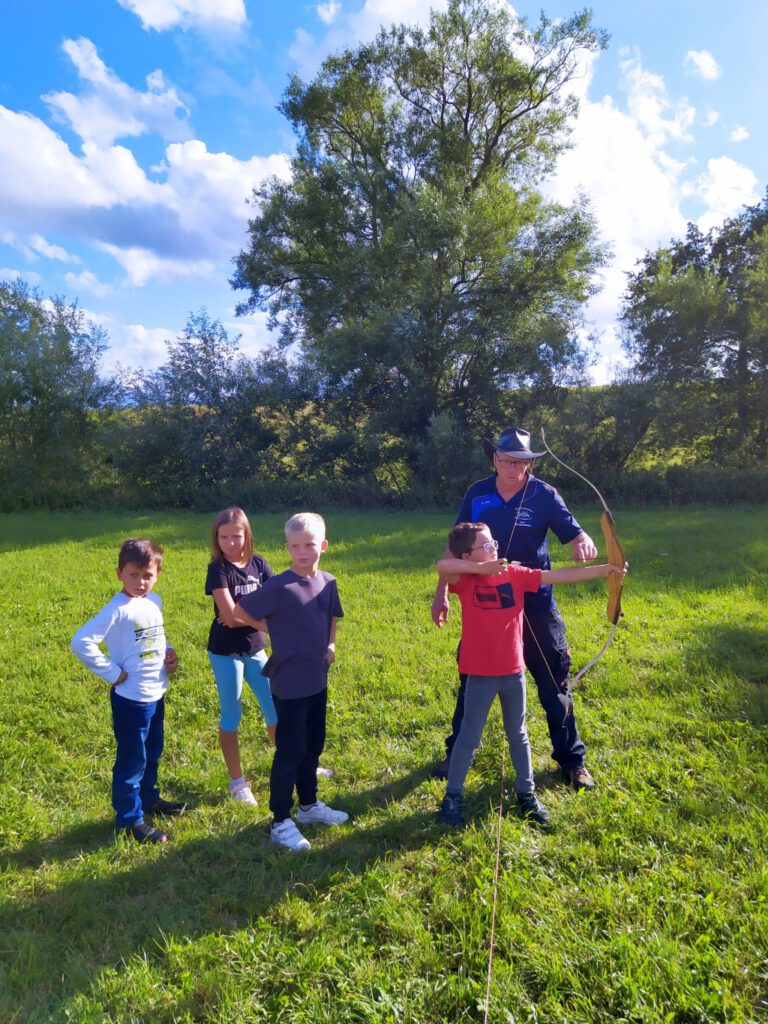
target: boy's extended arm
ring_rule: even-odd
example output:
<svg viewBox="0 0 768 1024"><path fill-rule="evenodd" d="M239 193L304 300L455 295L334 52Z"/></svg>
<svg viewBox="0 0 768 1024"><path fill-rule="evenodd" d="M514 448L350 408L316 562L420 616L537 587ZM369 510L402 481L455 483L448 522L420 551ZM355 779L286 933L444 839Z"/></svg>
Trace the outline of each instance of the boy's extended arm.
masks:
<svg viewBox="0 0 768 1024"><path fill-rule="evenodd" d="M509 563L504 559L497 559L481 562L474 562L467 559L459 559L452 556L441 559L436 566L437 571L440 575L441 582L445 579L446 584L455 583L459 575L471 574L478 575L493 575L502 571Z"/></svg>
<svg viewBox="0 0 768 1024"><path fill-rule="evenodd" d="M541 584L570 584L598 578L604 578L614 573L624 576L627 571L627 563L622 567L606 564L590 566L583 566L565 567L552 570L543 570L541 574Z"/></svg>

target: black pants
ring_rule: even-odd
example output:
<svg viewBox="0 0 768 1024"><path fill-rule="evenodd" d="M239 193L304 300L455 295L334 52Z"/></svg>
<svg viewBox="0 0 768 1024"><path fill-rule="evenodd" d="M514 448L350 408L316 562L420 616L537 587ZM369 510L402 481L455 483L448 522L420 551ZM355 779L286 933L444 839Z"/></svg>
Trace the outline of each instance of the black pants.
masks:
<svg viewBox="0 0 768 1024"><path fill-rule="evenodd" d="M552 757L564 769L571 770L584 764L586 748L579 735L573 710L573 702L567 694L567 681L570 673L571 661L565 633L565 625L557 609L526 609L523 630L525 668L536 683L539 700L545 710L552 747ZM452 731L445 741L446 753L449 757L458 735L463 717L466 675L460 673L460 684L451 726Z"/></svg>
<svg viewBox="0 0 768 1024"><path fill-rule="evenodd" d="M276 746L270 777L270 807L276 823L288 818L293 804L293 792L295 786L300 804L311 805L317 800L317 769L320 756L324 748L326 729L327 688L318 693L302 698L284 699L273 695L277 716L276 734L275 738Z"/></svg>

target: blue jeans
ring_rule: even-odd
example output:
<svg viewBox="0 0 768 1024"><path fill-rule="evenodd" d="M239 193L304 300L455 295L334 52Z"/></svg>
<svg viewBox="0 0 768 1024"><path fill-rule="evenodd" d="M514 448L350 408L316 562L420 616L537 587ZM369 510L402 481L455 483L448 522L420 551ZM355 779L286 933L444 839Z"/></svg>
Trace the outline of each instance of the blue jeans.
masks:
<svg viewBox="0 0 768 1024"><path fill-rule="evenodd" d="M525 663L529 674L536 683L539 700L545 711L552 748L552 757L563 769L572 770L584 764L586 748L579 734L573 710L573 702L567 691L571 662L563 620L556 608L530 609L526 605L523 633ZM452 722L452 732L446 739L446 753L450 757L460 729L464 711L466 676L462 674Z"/></svg>
<svg viewBox="0 0 768 1024"><path fill-rule="evenodd" d="M120 697L112 688L110 692L114 736L117 742L117 751L112 774L112 803L116 813L115 828L121 829L143 822L145 813L156 803L160 795L157 783L159 760L164 746L164 697L157 701L139 702Z"/></svg>

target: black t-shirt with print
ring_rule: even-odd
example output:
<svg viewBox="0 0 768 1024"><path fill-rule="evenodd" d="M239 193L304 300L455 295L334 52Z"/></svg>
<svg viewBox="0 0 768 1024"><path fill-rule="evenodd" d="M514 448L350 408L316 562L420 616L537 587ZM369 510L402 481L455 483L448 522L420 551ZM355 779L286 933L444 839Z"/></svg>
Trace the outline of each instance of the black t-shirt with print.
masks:
<svg viewBox="0 0 768 1024"><path fill-rule="evenodd" d="M247 566L240 568L227 561L214 561L209 564L205 588L205 594L212 595L214 590L225 589L229 590L234 603L238 604L242 596L252 593L261 588L264 582L275 574L267 560L258 555L253 555ZM243 655L254 654L266 647L266 635L248 626L231 628L217 622L218 610L214 599L214 618L210 630L207 649L212 653L222 655Z"/></svg>

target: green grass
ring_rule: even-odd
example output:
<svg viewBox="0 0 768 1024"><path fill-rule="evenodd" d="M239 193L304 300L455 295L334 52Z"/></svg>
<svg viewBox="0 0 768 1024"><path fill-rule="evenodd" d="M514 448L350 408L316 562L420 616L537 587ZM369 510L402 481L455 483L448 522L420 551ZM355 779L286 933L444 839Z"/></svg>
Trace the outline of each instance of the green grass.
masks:
<svg viewBox="0 0 768 1024"><path fill-rule="evenodd" d="M3 1024L145 1022L440 1024L483 1020L502 747L500 716L494 709L467 790L470 826L449 832L434 822L443 787L429 776L454 705L458 607L442 633L431 626L429 606L450 514L345 514L328 515L330 549L323 564L338 576L345 612L331 678L328 741L323 761L336 771L320 795L352 813L352 823L333 830L308 829L312 852L296 858L270 847L266 829L269 750L255 700L247 700L240 742L260 808L239 807L226 800L226 773L217 746L217 696L205 653L210 608L203 594L209 517L192 515L16 515L0 517L0 870L0 1020ZM498 918L489 1020L495 1024L691 1024L768 1021L768 811L768 662L766 509L623 511L617 521L631 564L618 639L581 684L576 710L598 787L591 795L566 791L553 771L543 713L531 692L529 716L537 784L554 822L549 833L533 832L508 814L502 822ZM164 601L167 630L182 659L169 699L162 778L167 796L189 799L192 809L172 826L169 846L150 849L113 838L109 797L112 749L107 687L80 667L68 650L69 637L113 594L116 547L128 534L148 534L166 548L166 566L157 588ZM576 666L588 661L607 635L604 585L600 582L558 589ZM282 516L253 517L257 546L279 569L287 564L279 546ZM598 537L597 516L579 508L585 527Z"/></svg>

